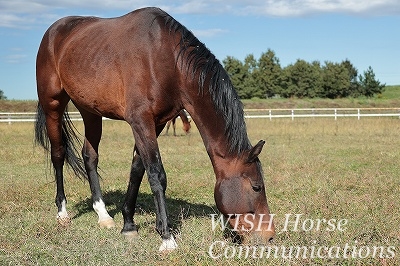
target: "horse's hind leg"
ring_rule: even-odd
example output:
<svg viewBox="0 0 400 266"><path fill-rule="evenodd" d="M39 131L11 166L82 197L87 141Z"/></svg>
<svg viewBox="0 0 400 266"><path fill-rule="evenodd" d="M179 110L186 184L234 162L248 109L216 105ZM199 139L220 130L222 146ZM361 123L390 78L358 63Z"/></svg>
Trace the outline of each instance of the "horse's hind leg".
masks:
<svg viewBox="0 0 400 266"><path fill-rule="evenodd" d="M60 93L59 97L45 100L46 101L41 101L42 107L42 111L44 112L46 119L46 123L47 133L51 146L50 150L52 163L54 168L56 181L56 194L55 203L58 209L57 220L59 224L65 226L69 224L70 220L66 207L66 199L64 189L63 167L66 154L66 148L62 136L62 119L65 108L70 98L66 94Z"/></svg>
<svg viewBox="0 0 400 266"><path fill-rule="evenodd" d="M124 225L121 233L127 237L131 239L135 238L137 235L137 228L134 222L134 216L137 198L139 190L143 177L145 170L143 163L139 154L134 152L134 155L132 163L130 175L130 179L123 207L122 208L122 212L124 220ZM136 150L136 146L134 150Z"/></svg>
<svg viewBox="0 0 400 266"><path fill-rule="evenodd" d="M98 161L98 148L101 137L102 131L102 117L85 111L81 109L81 114L83 118L85 127L85 138L83 147L82 152L82 156L84 160L85 168L87 173L91 191L92 194L93 206L94 209L98 215L98 222L100 227L104 228L110 228L115 227L115 223L112 217L108 213L105 207L105 204L102 196L97 169Z"/></svg>

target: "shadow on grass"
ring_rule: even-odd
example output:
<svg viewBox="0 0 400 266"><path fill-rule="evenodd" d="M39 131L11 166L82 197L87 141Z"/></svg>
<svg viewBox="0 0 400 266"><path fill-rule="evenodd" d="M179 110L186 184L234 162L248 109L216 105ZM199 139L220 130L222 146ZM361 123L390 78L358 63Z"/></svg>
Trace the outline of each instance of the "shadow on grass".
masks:
<svg viewBox="0 0 400 266"><path fill-rule="evenodd" d="M167 197L167 206L169 217L169 221L170 225L173 230L181 228L182 220L192 217L210 217L210 214L218 213L217 209L215 205L197 204L186 201L186 200L170 198ZM114 191L109 191L103 194L104 200L110 215L114 217L117 213L121 211L125 197L125 191L119 190ZM135 216L139 215L150 214L155 216L155 207L153 195L148 193L139 193L136 206ZM75 204L74 207L77 212L72 219L75 219L87 213L94 212L92 205L92 199L89 197Z"/></svg>

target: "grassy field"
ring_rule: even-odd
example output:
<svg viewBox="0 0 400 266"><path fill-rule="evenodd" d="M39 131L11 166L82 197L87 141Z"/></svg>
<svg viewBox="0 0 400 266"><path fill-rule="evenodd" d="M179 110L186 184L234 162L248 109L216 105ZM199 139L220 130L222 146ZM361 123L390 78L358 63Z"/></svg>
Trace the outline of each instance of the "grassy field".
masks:
<svg viewBox="0 0 400 266"><path fill-rule="evenodd" d="M97 227L97 218L91 207L90 192L88 183L74 177L69 170L66 175L66 188L69 210L74 219L68 229L56 226L55 187L50 166L47 162L43 150L33 145L33 125L28 123L0 124L0 265L400 265L399 207L400 203L400 120L392 118L371 118L358 120L352 118L334 119L316 119L277 119L272 121L259 119L247 120L248 131L252 144L263 138L267 142L260 157L263 165L270 209L274 213L278 233L272 245L279 248L300 247L314 248L315 256L284 258L289 252L257 258L239 256L239 247L225 241L223 231L211 229L211 214L217 213L212 195L215 179L211 165L198 132L193 126L191 135L185 136L179 127L180 137L160 136L159 140L164 164L168 177L167 201L171 220L179 248L170 254L159 254L157 250L161 242L154 228L155 218L153 202L148 183L144 181L140 192L136 217L140 238L134 242L129 242L118 233L122 227L122 216L120 210L127 184L132 153L133 141L129 127L123 122L105 121L103 137L100 149L100 170L107 207L117 224L117 229L101 229ZM310 222L318 219L335 220L346 220L341 230L309 229ZM301 220L306 226L294 231L293 224L283 231L287 214L302 214ZM327 258L326 250L321 252L324 258L320 258L315 254L320 247L332 248L333 256L338 252L338 258ZM373 257L373 247L382 247L378 251ZM209 253L211 245L211 255L220 257L214 260ZM82 124L78 122L77 127L82 131Z"/></svg>

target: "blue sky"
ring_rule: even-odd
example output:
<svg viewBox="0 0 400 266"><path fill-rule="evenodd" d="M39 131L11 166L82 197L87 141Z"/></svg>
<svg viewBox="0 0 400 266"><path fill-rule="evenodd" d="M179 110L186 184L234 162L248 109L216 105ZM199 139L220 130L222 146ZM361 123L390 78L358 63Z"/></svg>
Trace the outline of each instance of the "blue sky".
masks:
<svg viewBox="0 0 400 266"><path fill-rule="evenodd" d="M400 85L400 2L396 0L269 0L207 0L185 1L97 0L44 0L40 1L14 0L0 0L0 88L9 99L36 99L35 62L37 50L42 37L47 28L57 19L69 15L91 15L103 17L119 16L144 6L160 6L193 32L222 61L227 55L243 60L247 54L252 54L257 58L269 49L273 49L280 61L282 67L295 63L297 59L303 59L309 62L316 60L323 62L327 61L338 62L349 59L361 74L371 65L379 82L389 85Z"/></svg>

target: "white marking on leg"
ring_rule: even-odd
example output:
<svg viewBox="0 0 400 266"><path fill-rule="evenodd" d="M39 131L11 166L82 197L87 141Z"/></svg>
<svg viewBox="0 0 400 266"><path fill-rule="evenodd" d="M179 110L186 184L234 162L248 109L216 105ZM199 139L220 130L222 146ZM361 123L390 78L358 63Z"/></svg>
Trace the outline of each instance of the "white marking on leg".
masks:
<svg viewBox="0 0 400 266"><path fill-rule="evenodd" d="M57 220L58 224L64 227L69 226L71 222L71 220L68 215L68 213L66 209L66 200L63 200L61 203L61 209L58 213L57 216Z"/></svg>
<svg viewBox="0 0 400 266"><path fill-rule="evenodd" d="M159 252L164 252L171 251L177 248L178 246L173 236L171 235L172 236L168 239L163 239L163 241L159 249Z"/></svg>
<svg viewBox="0 0 400 266"><path fill-rule="evenodd" d="M59 211L57 215L57 219L61 219L68 218L68 214L66 208L66 200L63 200L61 203L61 211Z"/></svg>
<svg viewBox="0 0 400 266"><path fill-rule="evenodd" d="M100 227L104 227L109 228L115 227L115 223L113 219L108 213L105 207L104 201L100 200L93 203L93 207L96 212L97 213L99 218L98 222L100 226Z"/></svg>

